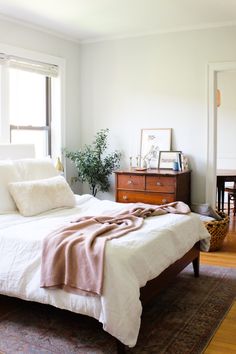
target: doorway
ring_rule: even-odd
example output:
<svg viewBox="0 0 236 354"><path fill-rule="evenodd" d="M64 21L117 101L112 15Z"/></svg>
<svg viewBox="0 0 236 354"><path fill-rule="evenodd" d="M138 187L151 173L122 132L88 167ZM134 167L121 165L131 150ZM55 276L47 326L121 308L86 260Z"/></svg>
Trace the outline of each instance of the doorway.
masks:
<svg viewBox="0 0 236 354"><path fill-rule="evenodd" d="M217 156L217 106L216 101L217 79L217 74L225 72L236 71L236 62L224 62L222 63L209 63L208 66L208 143L207 160L206 183L206 202L210 204L214 209L216 204L216 178Z"/></svg>
<svg viewBox="0 0 236 354"><path fill-rule="evenodd" d="M236 121L236 71L224 71L217 73L218 102L217 107L217 155L216 166L217 170L236 170L236 150L235 143Z"/></svg>

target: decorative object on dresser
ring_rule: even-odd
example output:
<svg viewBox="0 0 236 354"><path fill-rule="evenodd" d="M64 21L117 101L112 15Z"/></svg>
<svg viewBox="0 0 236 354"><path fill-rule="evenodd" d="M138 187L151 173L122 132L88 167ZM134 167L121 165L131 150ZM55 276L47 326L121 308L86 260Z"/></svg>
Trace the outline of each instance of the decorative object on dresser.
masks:
<svg viewBox="0 0 236 354"><path fill-rule="evenodd" d="M181 170L181 151L160 151L159 154L158 168L161 169L173 169L174 163L177 163L177 168L174 170Z"/></svg>
<svg viewBox="0 0 236 354"><path fill-rule="evenodd" d="M186 171L179 171L155 169L150 169L143 171L138 171L135 169L122 171L115 171L116 179L116 201L125 203L140 202L151 204L164 204L176 201L182 201L189 205L190 203L190 194L191 172L190 170Z"/></svg>
<svg viewBox="0 0 236 354"><path fill-rule="evenodd" d="M171 128L162 128L160 129L142 129L141 132L141 141L140 156L140 160L146 161L145 162L149 168L157 168L158 166L159 151L164 150L169 151L171 148ZM143 167L141 166L136 166L139 167Z"/></svg>
<svg viewBox="0 0 236 354"><path fill-rule="evenodd" d="M189 164L189 160L187 156L185 154L181 153L181 158L180 156L181 162L181 168L183 171L191 169L190 165Z"/></svg>

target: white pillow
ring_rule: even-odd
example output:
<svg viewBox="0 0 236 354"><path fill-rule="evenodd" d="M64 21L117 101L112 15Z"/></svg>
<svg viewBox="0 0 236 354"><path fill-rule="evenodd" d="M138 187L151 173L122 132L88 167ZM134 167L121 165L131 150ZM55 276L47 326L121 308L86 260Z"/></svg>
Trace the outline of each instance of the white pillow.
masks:
<svg viewBox="0 0 236 354"><path fill-rule="evenodd" d="M16 211L16 207L15 203L10 194L8 188L8 183L11 182L15 182L20 180L20 176L15 166L12 161L6 161L0 161L0 214Z"/></svg>
<svg viewBox="0 0 236 354"><path fill-rule="evenodd" d="M23 181L29 181L43 179L58 176L59 174L50 158L34 159L33 157L32 159L28 158L29 159L23 159L15 160L14 163L16 166L21 177L22 182Z"/></svg>
<svg viewBox="0 0 236 354"><path fill-rule="evenodd" d="M13 198L20 213L25 216L33 216L52 209L62 207L75 207L75 198L73 193L70 187L63 176L57 176L52 178L30 181L26 181L9 183L9 190Z"/></svg>

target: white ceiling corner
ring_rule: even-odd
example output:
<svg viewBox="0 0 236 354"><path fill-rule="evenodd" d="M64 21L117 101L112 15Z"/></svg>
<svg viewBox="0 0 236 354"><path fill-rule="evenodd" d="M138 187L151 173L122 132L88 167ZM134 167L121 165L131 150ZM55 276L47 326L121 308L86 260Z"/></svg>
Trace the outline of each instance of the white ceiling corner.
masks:
<svg viewBox="0 0 236 354"><path fill-rule="evenodd" d="M74 40L82 42L105 40L115 38L128 37L158 33L181 31L193 29L211 28L225 26L236 26L236 0L62 0L58 1L54 0L0 0L0 17L15 21Z"/></svg>

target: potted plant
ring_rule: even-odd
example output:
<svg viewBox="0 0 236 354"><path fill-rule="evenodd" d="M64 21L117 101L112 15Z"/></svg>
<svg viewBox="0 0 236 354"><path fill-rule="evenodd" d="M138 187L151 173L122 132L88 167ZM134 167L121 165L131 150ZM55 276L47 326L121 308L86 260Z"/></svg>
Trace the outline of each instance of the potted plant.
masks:
<svg viewBox="0 0 236 354"><path fill-rule="evenodd" d="M81 182L86 182L88 183L93 196L96 196L97 192L100 191L105 192L109 190L110 183L109 182L109 177L114 170L118 168L120 163L121 153L117 151L104 155L107 148L107 141L109 129L102 129L96 133L95 139L91 145L86 145L82 148L76 151L69 151L65 148L65 156L71 160L75 165L78 172L78 177L75 178Z"/></svg>

